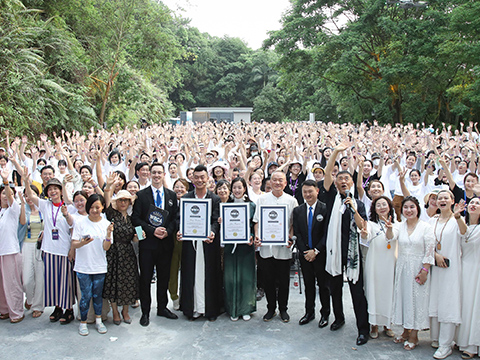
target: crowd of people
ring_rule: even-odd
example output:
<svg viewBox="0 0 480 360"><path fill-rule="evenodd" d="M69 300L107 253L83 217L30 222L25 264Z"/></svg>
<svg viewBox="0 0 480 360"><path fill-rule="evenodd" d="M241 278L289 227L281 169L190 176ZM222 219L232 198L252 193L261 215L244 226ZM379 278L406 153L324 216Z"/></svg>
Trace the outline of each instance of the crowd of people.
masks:
<svg viewBox="0 0 480 360"><path fill-rule="evenodd" d="M174 320L179 310L190 322L202 317L214 322L224 311L232 321L249 321L263 295L268 306L262 320L271 321L278 314L281 321L289 323L288 304L292 258L299 258L305 287L305 315L298 321L301 326L314 320L317 286L321 305L319 328L328 326L332 307L334 317L329 330L338 331L345 323L342 295L343 283L349 283L358 331L357 346L379 337L380 330L409 352L418 345L418 332L429 329L435 358L446 359L457 345L465 359L474 358L480 347L480 235L479 132L473 122L454 131L444 124L437 129L418 124L383 126L377 124L269 123L210 123L181 125L161 124L143 128L100 130L83 135L77 132L45 135L33 142L26 137L10 139L8 131L0 152L1 198L0 225L0 319L21 322L29 311L34 318L41 317L46 307L54 307L48 320L65 325L75 320L74 305L78 303L79 335L89 335L88 323L94 323L99 334L108 332L104 322L111 308L114 325L130 324L129 307L141 307L140 325L149 326L152 302L151 283L156 283L157 315ZM211 200L210 234L201 241L185 240L180 230L180 199ZM223 245L220 239L222 224L220 203L248 203L250 243ZM262 207L285 205L288 242L283 245L265 245L259 230ZM162 221L152 222L151 211L157 211ZM404 327L402 334L393 334L392 325ZM175 311L167 308L169 295Z"/></svg>

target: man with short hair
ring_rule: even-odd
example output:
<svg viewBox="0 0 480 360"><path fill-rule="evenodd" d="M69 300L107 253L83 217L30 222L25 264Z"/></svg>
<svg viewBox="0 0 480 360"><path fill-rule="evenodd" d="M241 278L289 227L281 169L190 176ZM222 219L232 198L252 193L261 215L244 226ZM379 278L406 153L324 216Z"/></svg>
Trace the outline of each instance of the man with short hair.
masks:
<svg viewBox="0 0 480 360"><path fill-rule="evenodd" d="M351 197L349 193L350 189L353 185L353 176L347 171L339 171L334 180L332 174L336 158L339 153L348 147L341 144L334 149L325 169L324 187L325 191L321 196L320 200L326 203L329 216L326 240L326 271L331 275L329 280L335 319L331 326L332 332L340 329L345 323L342 298L343 274L345 270L348 281L358 328L357 345L363 345L368 341L369 331L367 303L364 291L363 280L362 257L360 249L357 228L363 228L363 220L367 220L364 204L360 201Z"/></svg>
<svg viewBox="0 0 480 360"><path fill-rule="evenodd" d="M52 165L45 165L40 171L40 176L42 180L41 189L38 190L41 190L40 198L45 199L47 198L47 194L44 193L44 189L49 180L53 179L55 175L55 171ZM33 183L33 185L35 185L38 189L38 183Z"/></svg>
<svg viewBox="0 0 480 360"><path fill-rule="evenodd" d="M223 280L221 266L220 237L220 227L218 220L220 212L219 205L221 201L217 195L207 189L208 177L208 173L207 168L203 165L199 165L194 168L193 176L194 190L187 193L182 197L188 199L211 199L212 212L210 220L211 230L210 235L202 241L183 241L181 269L181 286L180 309L191 322L201 316L205 316L210 321L215 321L220 313L223 302ZM182 233L177 235L178 240L182 240Z"/></svg>
<svg viewBox="0 0 480 360"><path fill-rule="evenodd" d="M326 254L326 246L325 242L326 228L327 209L325 204L317 200L319 189L315 180L306 180L302 185L302 194L305 201L306 202L293 209L293 232L296 237L296 245L298 250L305 288L305 315L300 319L299 324L304 325L315 319L315 284L317 283L319 287L319 293L321 304L321 318L318 325L321 329L328 325L328 320L330 312L330 291L328 285L328 275L325 270Z"/></svg>
<svg viewBox="0 0 480 360"><path fill-rule="evenodd" d="M142 240L139 245L140 289L140 298L142 313L140 324L148 327L151 304L151 281L155 267L157 276L157 316L162 316L171 319L179 318L167 308L168 301L167 294L172 254L174 246L174 235L176 231L176 221L178 209L176 194L171 190L164 188L163 183L165 173L163 164L154 163L150 166L151 180L151 185L144 189L137 192L137 199L133 205L132 222L133 226L141 226L146 235L146 239ZM152 223L151 214L156 207L168 212L162 224Z"/></svg>
<svg viewBox="0 0 480 360"><path fill-rule="evenodd" d="M271 180L272 192L261 195L258 199L255 214L253 218L255 235L255 245L260 247L260 256L262 259L262 269L265 294L267 301L267 312L262 319L269 322L276 314L277 301L282 321L287 322L291 319L287 312L288 306L289 287L290 279L290 261L292 257L292 249L293 241L289 240L288 245L262 246L262 239L259 238L259 229L260 207L263 205L287 205L287 229L290 239L293 234L292 227L292 216L293 210L298 204L297 200L292 196L285 193L284 189L287 184L286 174L278 170L272 173Z"/></svg>

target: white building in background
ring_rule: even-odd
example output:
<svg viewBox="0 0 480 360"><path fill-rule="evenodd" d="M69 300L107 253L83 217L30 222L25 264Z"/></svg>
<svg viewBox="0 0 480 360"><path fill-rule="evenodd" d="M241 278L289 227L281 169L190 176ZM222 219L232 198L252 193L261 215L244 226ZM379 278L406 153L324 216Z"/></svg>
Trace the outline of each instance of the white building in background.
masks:
<svg viewBox="0 0 480 360"><path fill-rule="evenodd" d="M219 122L225 121L231 123L239 123L242 121L245 123L251 123L251 115L253 111L252 107L199 107L189 111L184 111L180 112L180 120L182 124L189 121L200 122L214 121Z"/></svg>

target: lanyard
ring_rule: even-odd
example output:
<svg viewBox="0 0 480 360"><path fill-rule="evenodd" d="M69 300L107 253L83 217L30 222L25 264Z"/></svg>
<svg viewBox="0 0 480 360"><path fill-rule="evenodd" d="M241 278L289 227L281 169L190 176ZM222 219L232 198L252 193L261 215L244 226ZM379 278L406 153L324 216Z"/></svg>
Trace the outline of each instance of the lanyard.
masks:
<svg viewBox="0 0 480 360"><path fill-rule="evenodd" d="M60 210L60 209L64 202L62 201L58 207L56 213L54 217L54 212L53 210L54 206L52 202L52 205L51 211L52 213L52 220L54 228L56 227L58 213Z"/></svg>

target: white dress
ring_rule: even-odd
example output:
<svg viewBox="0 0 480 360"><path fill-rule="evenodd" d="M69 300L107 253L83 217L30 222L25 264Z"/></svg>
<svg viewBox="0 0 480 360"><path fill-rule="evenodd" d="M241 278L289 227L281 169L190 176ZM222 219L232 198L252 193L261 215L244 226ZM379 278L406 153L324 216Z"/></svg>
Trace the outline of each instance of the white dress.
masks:
<svg viewBox="0 0 480 360"><path fill-rule="evenodd" d="M367 224L368 235L367 239L360 240L368 244L368 251L366 256L364 276L365 286L365 293L368 305L369 323L373 325L384 326L390 328L392 322L393 310L393 297L394 291L395 269L397 250L398 227L393 229L393 240L387 241L385 233L386 229L385 226L375 222L369 221ZM390 250L388 247L390 243Z"/></svg>
<svg viewBox="0 0 480 360"><path fill-rule="evenodd" d="M469 227L461 245L462 251L462 322L458 329L457 344L461 347L474 346L480 346L480 252L480 226L473 225Z"/></svg>
<svg viewBox="0 0 480 360"><path fill-rule="evenodd" d="M441 251L436 248L436 252L450 260L450 265L447 269L436 266L431 269L431 284L429 308L429 317L438 317L438 322L443 323L461 324L461 241L462 239L456 219L452 216L446 224L441 222L438 223L436 230L434 228L438 217L433 217L430 221L432 228L432 233L436 232L436 239L441 240Z"/></svg>
<svg viewBox="0 0 480 360"><path fill-rule="evenodd" d="M398 228L398 255L395 272L394 309L393 323L402 326L406 329L422 330L429 328L429 308L430 276L428 276L425 285L420 285L415 281L415 277L419 272L424 264L434 264L434 242L433 231L428 223L419 220L412 234L408 236L407 226L406 222L395 224Z"/></svg>

